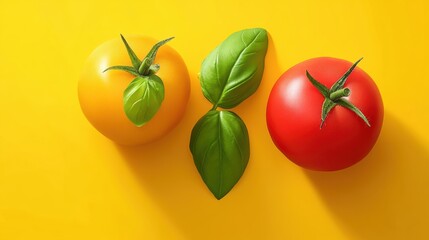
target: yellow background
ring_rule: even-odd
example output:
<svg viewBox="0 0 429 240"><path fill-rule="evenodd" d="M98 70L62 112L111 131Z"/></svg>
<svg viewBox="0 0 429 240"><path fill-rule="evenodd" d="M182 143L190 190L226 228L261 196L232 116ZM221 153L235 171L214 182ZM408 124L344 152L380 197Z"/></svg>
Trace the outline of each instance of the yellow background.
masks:
<svg viewBox="0 0 429 240"><path fill-rule="evenodd" d="M82 1L0 1L0 239L351 239L428 239L429 195L429 119L428 108L429 3L423 0L397 1L346 1L338 0L316 1L242 1L220 0L196 1ZM269 91L280 74L296 63L316 56L331 56L354 61L363 56L360 66L371 75L378 85L385 103L385 122L378 142L369 156L357 165L339 172L325 173L305 171L287 160L272 143L265 125L265 107ZM181 54L188 66L192 82L192 91L187 112L178 126L166 137L149 145L131 148L117 146L97 132L82 115L77 98L77 83L84 61L94 48L106 40L119 37L119 33L148 35L160 39L172 36L177 37L169 44ZM196 76L201 62L208 53L231 33L249 27L265 27L271 34L263 81L257 93L235 109L247 124L251 142L251 158L243 178L223 200L217 201L206 188L197 172L188 149L190 131L197 120L210 106L203 96Z"/></svg>

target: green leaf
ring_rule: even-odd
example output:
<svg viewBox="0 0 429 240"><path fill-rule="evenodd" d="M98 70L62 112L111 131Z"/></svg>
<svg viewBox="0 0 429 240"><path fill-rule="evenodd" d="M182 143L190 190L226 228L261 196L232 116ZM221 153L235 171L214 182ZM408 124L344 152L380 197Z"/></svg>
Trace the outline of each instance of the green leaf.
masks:
<svg viewBox="0 0 429 240"><path fill-rule="evenodd" d="M111 66L113 67L109 67L102 72L105 72L111 70L121 70L129 73L135 75L133 76L137 76L139 75L138 73L133 67L129 66Z"/></svg>
<svg viewBox="0 0 429 240"><path fill-rule="evenodd" d="M200 81L204 95L215 107L219 106L223 108L231 108L236 106L253 94L257 90L262 78L264 67L264 61L268 46L268 36L265 29L257 28L240 31L232 34L215 49L214 49L202 63L200 75Z"/></svg>
<svg viewBox="0 0 429 240"><path fill-rule="evenodd" d="M129 85L124 92L123 101L124 106L124 110L127 116L135 125L140 127L146 123L153 118L159 109L164 98L164 86L162 81L159 77L155 75L150 76L138 77L133 80Z"/></svg>
<svg viewBox="0 0 429 240"><path fill-rule="evenodd" d="M250 155L250 149L248 133L247 129L244 123L235 113L228 111L223 111L211 110L199 120L192 130L190 145L190 149L196 166L204 182L217 199L220 199L228 193L238 181L242 175L247 165Z"/></svg>
<svg viewBox="0 0 429 240"><path fill-rule="evenodd" d="M122 34L121 33L121 38L126 48L131 61L133 66L135 70L138 70L140 65L141 65L141 62L136 55L129 45L125 38L124 38Z"/></svg>
<svg viewBox="0 0 429 240"><path fill-rule="evenodd" d="M325 86L312 77L312 76L306 69L306 75L309 80L319 91L325 98L329 98L329 89Z"/></svg>
<svg viewBox="0 0 429 240"><path fill-rule="evenodd" d="M322 128L323 124L327 117L330 111L335 107L336 103L329 99L330 98L325 98L325 99L323 103L322 108L321 121L320 128Z"/></svg>
<svg viewBox="0 0 429 240"><path fill-rule="evenodd" d="M352 111L360 117L369 127L371 126L365 115L355 106L350 102L347 100L343 98L336 100L336 102L337 104L346 108L347 108Z"/></svg>
<svg viewBox="0 0 429 240"><path fill-rule="evenodd" d="M349 75L350 75L357 65L363 58L361 58L353 64L339 80L337 80L331 88L331 92L337 91L338 90L344 87L344 85Z"/></svg>

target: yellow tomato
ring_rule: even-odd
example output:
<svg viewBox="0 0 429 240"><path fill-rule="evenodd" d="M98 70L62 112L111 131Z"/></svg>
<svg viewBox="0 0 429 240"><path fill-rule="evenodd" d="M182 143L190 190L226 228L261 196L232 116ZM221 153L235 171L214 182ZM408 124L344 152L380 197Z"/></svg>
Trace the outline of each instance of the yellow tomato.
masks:
<svg viewBox="0 0 429 240"><path fill-rule="evenodd" d="M182 58L174 49L167 45L162 46L158 51L154 63L159 64L160 68L156 74L162 79L165 89L165 96L158 113L147 123L140 127L135 126L127 117L123 108L123 93L131 81L136 77L131 74L123 71L114 70L103 72L106 68L119 65L126 66L132 65L123 42L119 37L104 43L95 49L88 58L83 70L78 86L78 92L80 105L85 116L94 127L105 136L117 143L125 145L138 145L153 141L163 136L176 126L184 114L190 94L190 80L186 66ZM157 42L155 39L139 36L130 36L125 38L140 60L144 57Z"/></svg>

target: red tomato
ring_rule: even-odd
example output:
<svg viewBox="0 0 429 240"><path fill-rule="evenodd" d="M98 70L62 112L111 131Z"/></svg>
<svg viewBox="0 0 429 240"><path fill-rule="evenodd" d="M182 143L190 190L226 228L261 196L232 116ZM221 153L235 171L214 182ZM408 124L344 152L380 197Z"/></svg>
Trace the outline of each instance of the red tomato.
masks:
<svg viewBox="0 0 429 240"><path fill-rule="evenodd" d="M349 62L339 59L323 57L308 60L300 63L287 70L278 80L271 91L268 102L266 115L268 128L273 141L282 153L293 162L307 169L325 171L332 171L346 168L356 163L365 157L373 147L379 135L382 126L384 111L381 96L376 85L369 75L358 67L353 70L345 82L344 87L350 89L350 95L343 97L359 109L366 117L370 125L366 124L364 120L351 110L339 105L334 106L321 126L322 105L325 99L321 92L312 84L306 74L307 70L312 77L329 89L353 64Z"/></svg>

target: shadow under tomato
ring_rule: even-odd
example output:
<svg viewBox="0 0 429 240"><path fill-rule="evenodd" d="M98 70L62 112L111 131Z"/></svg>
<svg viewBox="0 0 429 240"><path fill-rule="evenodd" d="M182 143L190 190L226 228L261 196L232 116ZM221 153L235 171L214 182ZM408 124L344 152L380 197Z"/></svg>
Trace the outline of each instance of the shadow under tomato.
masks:
<svg viewBox="0 0 429 240"><path fill-rule="evenodd" d="M427 228L429 209L428 205L429 199L429 154L425 148L399 120L387 113L385 117L384 124L379 140L373 150L366 158L356 165L344 170L335 172L318 172L303 170L314 185L327 207L338 220L338 224L355 236L359 239L429 239Z"/></svg>
<svg viewBox="0 0 429 240"><path fill-rule="evenodd" d="M166 214L170 222L175 224L186 239L218 239L225 236L240 239L244 238L263 239L265 235L261 228L274 234L276 230L266 221L267 217L266 207L269 203L269 199L264 198L264 187L266 183L253 176L249 176L249 171L246 171L232 191L220 201L216 200L204 184L194 164L189 148L189 143L191 131L195 123L210 109L211 105L202 103L201 101L207 102L202 95L198 79L191 72L192 88L190 100L184 117L178 126L170 133L158 141L142 146L135 147L117 146L118 151L120 152L141 185L143 189ZM265 69L264 79L277 79L281 69L277 66L274 44L269 37L270 46L267 55L271 62L270 67ZM246 122L250 132L253 124L265 124L265 113L257 117L258 122L253 118ZM249 118L255 111L254 105L244 104L233 111L248 112ZM251 97L251 102L266 102L265 96L269 93L259 93ZM269 90L272 83L263 81L264 90ZM254 159L251 154L247 170L252 167ZM241 226L247 226L248 230L237 228L237 222ZM242 195L250 196L244 202ZM251 144L257 139L250 139ZM260 108L266 108L262 104Z"/></svg>

